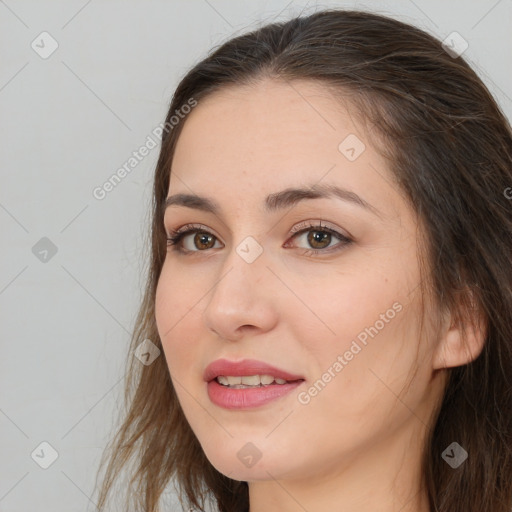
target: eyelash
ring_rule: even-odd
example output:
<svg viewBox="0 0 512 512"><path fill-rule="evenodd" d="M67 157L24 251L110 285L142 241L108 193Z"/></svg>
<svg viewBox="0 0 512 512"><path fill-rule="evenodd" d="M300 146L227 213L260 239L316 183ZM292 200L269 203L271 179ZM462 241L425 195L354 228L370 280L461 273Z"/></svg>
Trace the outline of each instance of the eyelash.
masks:
<svg viewBox="0 0 512 512"><path fill-rule="evenodd" d="M298 225L292 230L292 238L295 238L304 233L311 231L315 231L329 233L337 238L341 241L334 248L319 249L305 249L304 255L308 256L323 253L328 253L335 252L342 249L353 242L353 240L331 228L321 225L321 220L318 224L309 222L305 222ZM198 253L205 252L205 250L197 250L193 251L184 249L180 244L183 238L188 235L194 233L202 233L210 235L217 239L213 234L201 226L196 226L191 224L187 224L179 229L171 231L167 238L167 246L172 250L185 255L192 253Z"/></svg>

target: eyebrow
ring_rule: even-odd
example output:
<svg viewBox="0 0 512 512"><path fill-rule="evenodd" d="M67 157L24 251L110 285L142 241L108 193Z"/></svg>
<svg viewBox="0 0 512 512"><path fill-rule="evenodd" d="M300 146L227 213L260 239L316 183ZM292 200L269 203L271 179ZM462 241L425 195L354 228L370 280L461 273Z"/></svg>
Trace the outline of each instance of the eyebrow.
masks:
<svg viewBox="0 0 512 512"><path fill-rule="evenodd" d="M355 193L332 184L314 184L310 186L302 188L288 188L279 192L273 193L267 196L264 203L265 211L270 213L293 206L303 200L308 199L328 198L335 197L359 206L371 212L380 217L380 213L377 209ZM199 210L217 215L221 212L221 207L212 199L192 194L187 194L179 193L167 197L164 202L162 207L163 213L169 206L182 206Z"/></svg>

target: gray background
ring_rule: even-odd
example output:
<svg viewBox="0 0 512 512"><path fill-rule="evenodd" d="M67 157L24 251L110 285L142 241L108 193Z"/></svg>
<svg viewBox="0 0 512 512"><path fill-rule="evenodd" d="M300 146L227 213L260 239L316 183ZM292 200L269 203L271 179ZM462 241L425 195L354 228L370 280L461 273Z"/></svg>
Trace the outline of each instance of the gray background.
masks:
<svg viewBox="0 0 512 512"><path fill-rule="evenodd" d="M50 511L55 512L94 511L94 480L100 455L110 433L120 403L125 356L143 284L152 175L158 154L157 146L101 201L91 193L127 161L165 117L167 105L180 77L214 45L257 24L284 19L331 5L355 7L391 15L420 27L443 39L455 30L470 44L465 55L489 87L508 117L512 119L512 0L319 2L199 0L185 1L116 1L106 0L30 1L0 0L0 113L1 161L0 220L2 239L0 278L0 327L1 331L0 394L0 512ZM58 49L45 60L31 47L32 41L47 52L51 43L38 37L45 30L58 42ZM52 453L41 442L48 442L59 456L46 470L39 467ZM47 237L58 252L52 253Z"/></svg>

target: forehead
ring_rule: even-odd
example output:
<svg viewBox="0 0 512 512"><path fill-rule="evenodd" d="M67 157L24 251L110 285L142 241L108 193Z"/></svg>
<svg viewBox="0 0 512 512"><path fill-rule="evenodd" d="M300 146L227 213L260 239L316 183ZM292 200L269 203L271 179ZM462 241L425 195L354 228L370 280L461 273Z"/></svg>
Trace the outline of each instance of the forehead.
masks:
<svg viewBox="0 0 512 512"><path fill-rule="evenodd" d="M389 202L392 191L384 191L379 181L388 174L387 163L374 148L352 114L349 101L340 102L328 88L315 81L299 81L287 82L267 79L256 84L226 87L202 99L186 118L174 153L169 188L170 193L193 193L220 197L222 201L235 201L234 192L244 195L244 200L238 198L241 207L247 207L257 197L261 198L278 190L314 183L334 184L359 193L375 203L378 195Z"/></svg>
<svg viewBox="0 0 512 512"><path fill-rule="evenodd" d="M205 179L204 173L215 169L227 174L231 169L238 174L258 168L259 173L278 171L282 173L291 167L297 174L302 167L314 165L320 172L331 166L340 155L338 146L349 134L356 134L362 141L365 137L341 103L335 99L327 88L314 81L300 81L286 82L267 79L257 84L241 86L229 86L213 93L201 100L185 119L182 131L178 140L173 160L172 170L186 172L190 177L199 171Z"/></svg>

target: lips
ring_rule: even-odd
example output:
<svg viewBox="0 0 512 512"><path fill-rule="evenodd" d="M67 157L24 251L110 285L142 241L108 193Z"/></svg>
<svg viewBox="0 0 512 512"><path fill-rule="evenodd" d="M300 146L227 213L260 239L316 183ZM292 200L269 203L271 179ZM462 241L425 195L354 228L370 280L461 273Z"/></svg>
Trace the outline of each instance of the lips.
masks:
<svg viewBox="0 0 512 512"><path fill-rule="evenodd" d="M304 377L286 371L258 360L247 359L236 362L225 359L218 359L206 367L202 378L207 382L214 380L220 375L225 376L240 376L263 375L268 375L288 381L304 380Z"/></svg>

